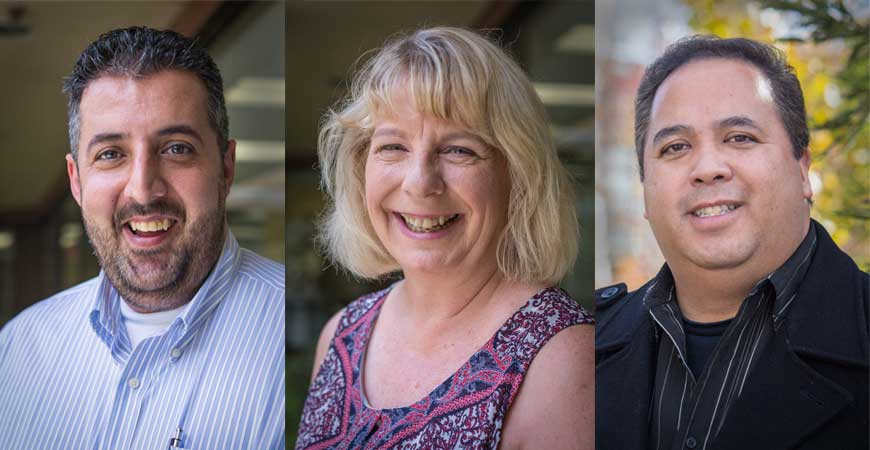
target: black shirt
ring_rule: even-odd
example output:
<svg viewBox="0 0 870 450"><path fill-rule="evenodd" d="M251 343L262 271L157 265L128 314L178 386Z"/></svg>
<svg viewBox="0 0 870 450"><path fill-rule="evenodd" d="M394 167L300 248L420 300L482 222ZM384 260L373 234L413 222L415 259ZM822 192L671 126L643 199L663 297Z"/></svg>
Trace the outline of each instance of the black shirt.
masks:
<svg viewBox="0 0 870 450"><path fill-rule="evenodd" d="M779 268L757 283L739 309L737 315L725 327L706 360L696 367L698 360L692 361L696 356L703 356L704 350L688 343L684 321L677 302L673 277L667 265L662 268L643 299L654 322L658 346L655 377L650 415L650 448L658 450L675 449L708 449L728 415L729 408L740 395L753 366L758 363L757 358L778 328L789 307L796 299L796 290L804 276L817 242L816 225L811 222L809 232L793 255Z"/></svg>
<svg viewBox="0 0 870 450"><path fill-rule="evenodd" d="M693 322L687 319L683 319L683 325L686 337L686 353L688 365L696 379L699 376L708 358L715 348L725 331L732 321L732 319L718 322L708 323Z"/></svg>

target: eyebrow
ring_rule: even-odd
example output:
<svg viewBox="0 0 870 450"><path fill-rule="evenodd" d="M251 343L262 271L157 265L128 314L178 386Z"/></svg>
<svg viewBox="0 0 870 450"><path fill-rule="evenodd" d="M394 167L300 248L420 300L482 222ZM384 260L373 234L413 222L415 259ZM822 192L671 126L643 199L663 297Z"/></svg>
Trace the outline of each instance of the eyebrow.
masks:
<svg viewBox="0 0 870 450"><path fill-rule="evenodd" d="M483 145L486 145L484 141L475 134L464 131L455 131L440 137L440 141L447 141L457 139L471 139ZM384 136L390 136L402 138L406 137L403 131L397 128L391 127L384 127L386 128L381 128L374 132L371 139Z"/></svg>
<svg viewBox="0 0 870 450"><path fill-rule="evenodd" d="M660 141L669 137L680 134L687 134L693 132L693 127L685 125L673 125L662 129L657 132L654 137L652 143L654 145Z"/></svg>
<svg viewBox="0 0 870 450"><path fill-rule="evenodd" d="M455 131L442 136L441 141L448 141L456 139L468 139L473 140L477 142L482 145L487 145L481 138L474 134L469 132L463 131Z"/></svg>
<svg viewBox="0 0 870 450"><path fill-rule="evenodd" d="M123 139L130 135L123 133L113 133L101 133L94 136L88 143L87 147L87 151L89 151L95 146L99 144L118 141Z"/></svg>
<svg viewBox="0 0 870 450"><path fill-rule="evenodd" d="M405 134L399 129L394 127L383 127L385 128L380 128L375 131L372 136L372 139L377 138L375 137L390 136L404 138Z"/></svg>
<svg viewBox="0 0 870 450"><path fill-rule="evenodd" d="M204 142L200 134L196 130L191 127L187 125L174 125L172 126L166 127L159 130L157 134L158 136L163 137L176 134L181 134L190 136L202 143Z"/></svg>
<svg viewBox="0 0 870 450"><path fill-rule="evenodd" d="M717 128L747 127L752 128L758 131L762 131L761 127L757 123L751 119L747 117L743 116L733 116L721 120L717 122Z"/></svg>

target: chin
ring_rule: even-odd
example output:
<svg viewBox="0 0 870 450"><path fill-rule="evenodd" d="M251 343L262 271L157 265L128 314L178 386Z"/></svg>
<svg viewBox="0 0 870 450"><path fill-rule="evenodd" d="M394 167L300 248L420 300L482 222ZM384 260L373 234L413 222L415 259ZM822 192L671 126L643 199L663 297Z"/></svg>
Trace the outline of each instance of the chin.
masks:
<svg viewBox="0 0 870 450"><path fill-rule="evenodd" d="M688 259L695 265L704 269L711 270L723 270L736 268L746 263L751 257L753 252L749 249L736 249L732 248L724 249L714 249L707 249L703 252L695 252L689 255Z"/></svg>
<svg viewBox="0 0 870 450"><path fill-rule="evenodd" d="M446 256L442 255L410 255L409 257L403 258L399 261L400 266L403 271L410 270L420 272L442 272L450 268L450 265Z"/></svg>

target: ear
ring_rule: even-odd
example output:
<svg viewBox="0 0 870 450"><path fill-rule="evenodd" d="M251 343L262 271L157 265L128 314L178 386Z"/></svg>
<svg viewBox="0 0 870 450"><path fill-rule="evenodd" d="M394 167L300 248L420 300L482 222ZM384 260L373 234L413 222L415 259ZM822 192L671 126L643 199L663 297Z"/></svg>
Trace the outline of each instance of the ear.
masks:
<svg viewBox="0 0 870 450"><path fill-rule="evenodd" d="M71 154L67 154L66 157L67 169L70 185L70 189L73 196L78 205L81 207L81 187L78 169L76 162Z"/></svg>
<svg viewBox="0 0 870 450"><path fill-rule="evenodd" d="M802 182L802 191L803 195L806 200L812 200L813 193L812 188L808 174L809 169L811 161L810 160L809 150L807 147L804 151L800 159L798 160L799 164Z"/></svg>
<svg viewBox="0 0 870 450"><path fill-rule="evenodd" d="M227 149L223 157L222 163L223 173L226 189L225 195L229 195L230 189L234 180L235 170L235 159L236 141L231 138L228 142Z"/></svg>

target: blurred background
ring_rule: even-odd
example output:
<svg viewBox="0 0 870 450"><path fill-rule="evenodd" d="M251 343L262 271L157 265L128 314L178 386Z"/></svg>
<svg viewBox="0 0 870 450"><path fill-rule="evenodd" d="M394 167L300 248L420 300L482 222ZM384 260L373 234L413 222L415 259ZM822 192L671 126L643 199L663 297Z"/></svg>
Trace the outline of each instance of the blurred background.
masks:
<svg viewBox="0 0 870 450"><path fill-rule="evenodd" d="M324 197L318 188L319 176L316 166L316 139L319 120L330 106L344 95L352 74L352 68L365 53L382 45L392 35L427 26L447 25L494 30L494 34L528 73L547 108L561 156L577 179L578 200L577 205L581 218L581 254L573 273L563 282L563 287L587 307L591 304L593 251L594 173L594 5L591 1L522 3L486 1L470 2L431 1L393 2L292 1L287 3L287 84L291 87L287 97L292 106L287 111L287 298L287 421L288 443L295 442L299 418L310 378L315 344L321 328L329 317L358 296L376 289L387 283L364 283L329 267L312 243L317 218L324 206Z"/></svg>
<svg viewBox="0 0 870 450"><path fill-rule="evenodd" d="M163 1L159 2L0 2L0 140L0 322L0 326L31 304L96 275L100 271L83 229L79 208L70 194L64 157L69 151L67 128L66 97L61 93L62 78L69 74L79 53L102 33L115 28L138 25L174 30L197 39L207 48L222 72L230 124L230 135L238 140L235 182L227 202L230 227L242 245L279 262L284 260L284 67L284 2Z"/></svg>
<svg viewBox="0 0 870 450"><path fill-rule="evenodd" d="M595 286L600 287L624 281L634 290L655 275L663 261L647 222L643 218L643 199L634 146L634 97L644 69L670 44L684 36L694 34L713 34L723 37L746 37L773 44L785 51L803 87L811 133L810 152L812 159L810 175L814 193L813 217L824 225L835 241L867 272L870 267L870 127L867 120L870 113L870 4L865 0L787 0L747 2L743 0L610 0L596 2L596 149L595 162L596 182Z"/></svg>

